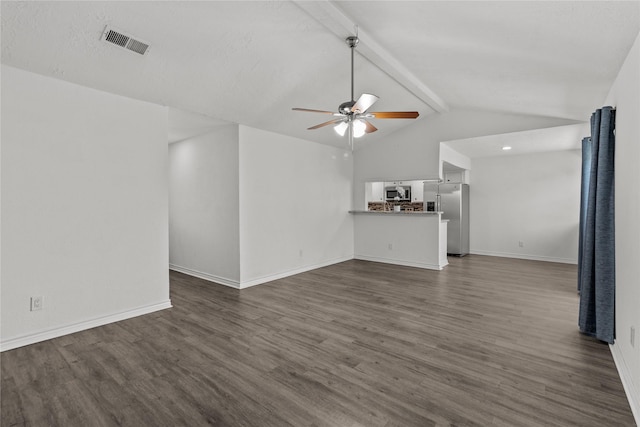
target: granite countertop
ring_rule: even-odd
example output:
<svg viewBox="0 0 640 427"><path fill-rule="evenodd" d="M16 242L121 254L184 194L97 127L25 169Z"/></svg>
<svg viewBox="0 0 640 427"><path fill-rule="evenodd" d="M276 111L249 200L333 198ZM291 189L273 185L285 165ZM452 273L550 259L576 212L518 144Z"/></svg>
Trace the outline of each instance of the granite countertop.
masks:
<svg viewBox="0 0 640 427"><path fill-rule="evenodd" d="M349 213L356 214L371 214L394 215L434 215L441 214L444 212L437 211L439 212L423 211L398 211L400 212L392 211L379 211L357 210L350 210Z"/></svg>

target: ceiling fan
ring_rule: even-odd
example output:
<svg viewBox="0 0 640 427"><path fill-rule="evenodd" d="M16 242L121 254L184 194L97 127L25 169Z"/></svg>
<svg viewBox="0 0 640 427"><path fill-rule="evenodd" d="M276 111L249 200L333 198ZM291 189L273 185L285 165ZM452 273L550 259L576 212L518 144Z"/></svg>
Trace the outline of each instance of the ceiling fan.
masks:
<svg viewBox="0 0 640 427"><path fill-rule="evenodd" d="M349 132L349 145L353 151L353 137L358 138L366 134L377 131L377 128L366 119L395 119L399 118L406 119L416 119L419 115L418 111L389 112L366 112L379 99L376 95L364 93L359 97L357 101L354 100L354 51L359 41L358 36L348 36L345 41L351 50L351 100L343 103L339 105L337 113L329 111L303 108L292 108L292 110L329 114L337 117L328 121L308 128L309 131L330 125L335 125L334 129L340 136L344 136L347 131Z"/></svg>

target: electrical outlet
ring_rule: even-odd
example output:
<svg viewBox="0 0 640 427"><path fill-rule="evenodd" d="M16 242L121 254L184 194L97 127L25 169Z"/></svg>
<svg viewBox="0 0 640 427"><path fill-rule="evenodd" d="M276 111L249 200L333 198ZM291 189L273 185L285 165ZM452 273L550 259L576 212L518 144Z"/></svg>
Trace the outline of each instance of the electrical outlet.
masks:
<svg viewBox="0 0 640 427"><path fill-rule="evenodd" d="M524 247L524 243L523 241L519 241L518 244L518 245L520 248Z"/></svg>
<svg viewBox="0 0 640 427"><path fill-rule="evenodd" d="M632 326L630 328L630 343L632 347L635 347L635 328L636 327Z"/></svg>
<svg viewBox="0 0 640 427"><path fill-rule="evenodd" d="M391 250L393 250L393 244L391 243L388 244L388 249Z"/></svg>
<svg viewBox="0 0 640 427"><path fill-rule="evenodd" d="M41 296L34 296L36 297L31 297L30 302L30 311L34 311L41 310L43 307L43 297Z"/></svg>

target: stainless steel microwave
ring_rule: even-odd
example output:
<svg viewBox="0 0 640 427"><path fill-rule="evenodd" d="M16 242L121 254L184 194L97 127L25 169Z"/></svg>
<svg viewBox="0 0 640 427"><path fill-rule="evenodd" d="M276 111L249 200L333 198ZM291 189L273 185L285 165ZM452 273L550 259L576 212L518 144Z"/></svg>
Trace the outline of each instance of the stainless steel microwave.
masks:
<svg viewBox="0 0 640 427"><path fill-rule="evenodd" d="M392 202L393 201L411 201L411 186L390 186L385 188L385 195L386 201Z"/></svg>

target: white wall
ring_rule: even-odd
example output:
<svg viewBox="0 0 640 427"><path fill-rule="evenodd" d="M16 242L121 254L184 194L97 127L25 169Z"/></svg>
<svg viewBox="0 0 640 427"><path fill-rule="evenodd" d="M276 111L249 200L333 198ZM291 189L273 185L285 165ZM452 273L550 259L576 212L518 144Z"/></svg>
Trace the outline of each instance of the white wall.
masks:
<svg viewBox="0 0 640 427"><path fill-rule="evenodd" d="M121 319L169 307L167 211L168 207L167 183L166 108L106 93L2 65L2 82L1 234L2 253L1 302L1 347L5 350ZM44 309L30 313L30 296L44 296Z"/></svg>
<svg viewBox="0 0 640 427"><path fill-rule="evenodd" d="M367 213L356 215L354 238L355 242L355 258L364 260L402 265L435 270L442 270L448 263L446 256L446 225L442 224L440 214L401 214ZM444 253L441 253L441 242L445 242L442 248Z"/></svg>
<svg viewBox="0 0 640 427"><path fill-rule="evenodd" d="M577 263L578 230L580 195L581 152L576 150L479 158L472 159L473 176L470 189L470 253L568 263ZM518 246L522 240L524 247Z"/></svg>
<svg viewBox="0 0 640 427"><path fill-rule="evenodd" d="M443 163L445 162L449 164L465 170L464 175L462 171L453 173L453 172L448 175L459 179L455 179L450 182L468 182L469 171L471 170L471 158L456 151L444 143L440 143L440 163L439 165L441 176L445 182L449 182L449 181L443 172Z"/></svg>
<svg viewBox="0 0 640 427"><path fill-rule="evenodd" d="M352 185L353 163L351 154L344 150L240 125L240 234L241 276L242 286L249 286L288 275L353 258L353 219L348 212L352 206Z"/></svg>
<svg viewBox="0 0 640 427"><path fill-rule="evenodd" d="M441 178L440 149L440 142L458 139L534 129L567 124L567 121L485 111L467 110L453 110L446 113L430 115L419 119L413 125L403 128L383 139L368 143L363 139L364 145L355 152L354 169L354 206L364 206L365 181L384 181Z"/></svg>
<svg viewBox="0 0 640 427"><path fill-rule="evenodd" d="M238 125L231 124L221 126L206 134L178 142L169 145L169 217L170 265L172 269L236 287L240 284L239 219L239 190Z"/></svg>
<svg viewBox="0 0 640 427"><path fill-rule="evenodd" d="M640 162L640 78L640 34L636 40L604 104L616 107L615 195L616 247L616 341L612 347L612 351L638 424L640 424L640 226L640 189L638 173ZM630 329L635 326L635 347L630 345Z"/></svg>

